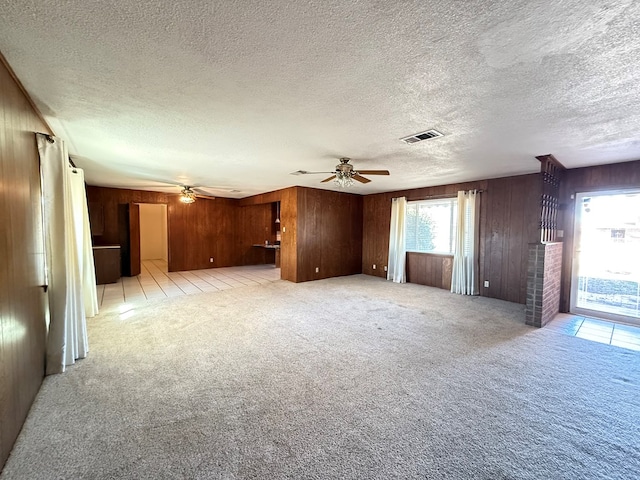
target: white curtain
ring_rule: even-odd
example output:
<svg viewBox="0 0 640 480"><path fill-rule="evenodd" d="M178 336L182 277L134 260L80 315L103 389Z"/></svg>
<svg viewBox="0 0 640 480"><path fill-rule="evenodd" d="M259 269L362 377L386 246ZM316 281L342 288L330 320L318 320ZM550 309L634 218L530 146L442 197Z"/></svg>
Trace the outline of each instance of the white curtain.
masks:
<svg viewBox="0 0 640 480"><path fill-rule="evenodd" d="M397 283L406 283L406 273L405 269L406 259L405 228L407 202L406 197L392 198L391 221L390 227L389 250L387 279Z"/></svg>
<svg viewBox="0 0 640 480"><path fill-rule="evenodd" d="M479 233L478 223L479 219L478 210L478 193L475 189L467 192L463 191L458 191L458 218L452 276L451 292L460 294L473 295L479 295L478 278L478 243Z"/></svg>
<svg viewBox="0 0 640 480"><path fill-rule="evenodd" d="M74 223L74 229L76 237L76 246L78 250L79 267L84 304L84 309L86 317L94 317L98 312L98 302L94 261L85 184L84 173L82 169L69 166L71 185L71 193Z"/></svg>
<svg viewBox="0 0 640 480"><path fill-rule="evenodd" d="M83 173L80 169L71 169L68 162L68 153L63 141L58 138L36 134L41 165L47 276L48 280L49 326L47 338L46 374L63 373L66 366L73 364L76 359L86 357L88 350L88 341L85 317L95 315L98 310L94 267Z"/></svg>

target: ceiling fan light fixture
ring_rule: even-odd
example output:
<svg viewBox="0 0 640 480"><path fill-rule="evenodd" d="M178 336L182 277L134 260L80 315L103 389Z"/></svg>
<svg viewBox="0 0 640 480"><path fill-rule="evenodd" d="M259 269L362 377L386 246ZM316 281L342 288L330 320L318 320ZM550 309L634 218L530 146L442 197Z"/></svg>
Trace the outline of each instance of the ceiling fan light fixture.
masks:
<svg viewBox="0 0 640 480"><path fill-rule="evenodd" d="M186 187L181 191L180 200L181 202L186 204L190 204L195 202L195 194L191 189L190 187Z"/></svg>
<svg viewBox="0 0 640 480"><path fill-rule="evenodd" d="M346 188L350 187L354 185L354 183L353 179L351 175L347 173L339 172L338 174L337 172L334 182L339 188Z"/></svg>

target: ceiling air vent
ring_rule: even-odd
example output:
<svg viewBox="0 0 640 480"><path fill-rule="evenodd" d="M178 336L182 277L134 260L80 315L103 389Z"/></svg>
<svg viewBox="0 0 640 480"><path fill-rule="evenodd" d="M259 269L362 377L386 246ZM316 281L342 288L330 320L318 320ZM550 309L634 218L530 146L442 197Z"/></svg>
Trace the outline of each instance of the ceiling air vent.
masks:
<svg viewBox="0 0 640 480"><path fill-rule="evenodd" d="M444 135L436 130L432 129L426 131L409 136L399 139L408 144L413 144L425 140L440 137Z"/></svg>

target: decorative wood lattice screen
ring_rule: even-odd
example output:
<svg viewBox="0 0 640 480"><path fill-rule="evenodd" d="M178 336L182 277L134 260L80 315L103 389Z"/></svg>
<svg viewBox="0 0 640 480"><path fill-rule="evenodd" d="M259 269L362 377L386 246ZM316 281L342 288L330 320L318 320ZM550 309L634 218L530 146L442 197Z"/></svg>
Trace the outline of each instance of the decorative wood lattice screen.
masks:
<svg viewBox="0 0 640 480"><path fill-rule="evenodd" d="M542 188L540 208L540 240L543 243L557 241L557 228L559 204L559 188L563 173L565 169L563 165L555 159L552 154L535 157L541 162L542 184Z"/></svg>

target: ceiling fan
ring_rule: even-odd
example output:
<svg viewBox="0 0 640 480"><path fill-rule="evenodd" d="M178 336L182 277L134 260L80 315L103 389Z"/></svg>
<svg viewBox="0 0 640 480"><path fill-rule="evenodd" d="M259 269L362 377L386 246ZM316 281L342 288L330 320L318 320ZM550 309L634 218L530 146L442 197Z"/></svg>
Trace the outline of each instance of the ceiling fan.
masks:
<svg viewBox="0 0 640 480"><path fill-rule="evenodd" d="M187 204L194 203L197 198L207 198L212 199L216 197L214 195L204 190L204 189L208 189L228 192L237 193L241 190L219 188L221 187L194 186L186 185L176 185L182 187L180 193L180 201Z"/></svg>
<svg viewBox="0 0 640 480"><path fill-rule="evenodd" d="M205 190L214 190L223 192L236 193L240 192L240 190L220 187L212 187L200 185L190 185L158 180L157 183L163 183L168 186L180 188L180 201L187 204L195 202L196 198L207 198L212 199L216 196ZM165 188L159 185L128 185L127 188Z"/></svg>
<svg viewBox="0 0 640 480"><path fill-rule="evenodd" d="M340 160L340 164L336 165L334 172L315 172L300 170L291 173L295 175L310 174L319 174L328 173L333 175L321 181L321 183L328 182L334 180L337 185L341 187L347 187L353 185L355 180L365 184L372 181L362 175L390 175L389 170L355 170L352 164L348 163L351 159L347 157L342 157Z"/></svg>

